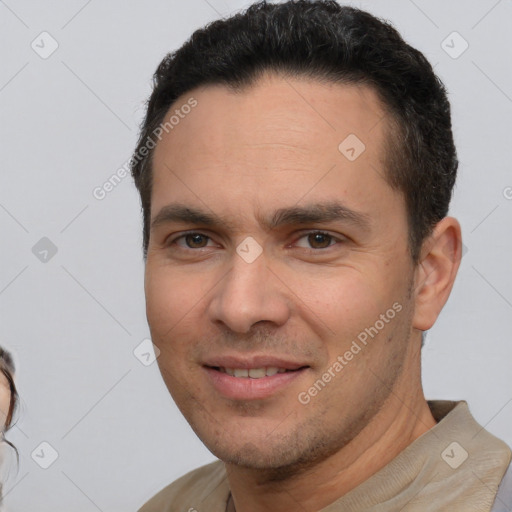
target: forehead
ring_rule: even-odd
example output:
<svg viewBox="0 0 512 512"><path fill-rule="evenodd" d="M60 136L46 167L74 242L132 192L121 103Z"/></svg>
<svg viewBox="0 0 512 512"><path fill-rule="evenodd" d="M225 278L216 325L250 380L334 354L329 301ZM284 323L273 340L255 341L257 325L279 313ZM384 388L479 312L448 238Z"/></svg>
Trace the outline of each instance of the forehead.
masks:
<svg viewBox="0 0 512 512"><path fill-rule="evenodd" d="M231 203L239 209L242 204L279 207L297 203L306 196L308 200L327 200L342 199L361 209L373 203L374 209L396 194L383 179L387 123L385 113L376 93L368 86L325 83L310 79L300 79L274 75L266 75L252 85L236 92L222 85L210 85L196 89L178 99L167 113L167 119L193 98L198 104L192 109L183 109L179 120L157 145L153 157L152 214L170 201L186 198L196 204L221 206L228 211Z"/></svg>

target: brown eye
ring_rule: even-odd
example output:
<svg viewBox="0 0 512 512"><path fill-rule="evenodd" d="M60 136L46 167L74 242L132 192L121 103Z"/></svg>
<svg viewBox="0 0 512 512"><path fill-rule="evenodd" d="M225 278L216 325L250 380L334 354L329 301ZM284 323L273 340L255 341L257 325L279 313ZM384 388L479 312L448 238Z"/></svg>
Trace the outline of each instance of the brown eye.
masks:
<svg viewBox="0 0 512 512"><path fill-rule="evenodd" d="M185 242L188 248L201 248L206 247L209 239L210 238L206 236L198 233L194 233L185 235Z"/></svg>
<svg viewBox="0 0 512 512"><path fill-rule="evenodd" d="M333 240L332 236L325 233L318 232L316 233L311 233L307 236L308 242L311 247L315 249L320 249L325 248L330 246Z"/></svg>

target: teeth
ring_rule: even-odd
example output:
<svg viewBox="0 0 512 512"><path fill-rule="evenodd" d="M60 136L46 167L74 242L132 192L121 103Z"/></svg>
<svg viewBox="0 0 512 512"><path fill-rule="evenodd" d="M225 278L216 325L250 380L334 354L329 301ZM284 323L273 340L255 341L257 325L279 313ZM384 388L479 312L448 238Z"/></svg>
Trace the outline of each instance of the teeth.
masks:
<svg viewBox="0 0 512 512"><path fill-rule="evenodd" d="M258 368L256 369L250 369L248 372L248 376L252 378L260 378L265 376L266 375L265 368Z"/></svg>
<svg viewBox="0 0 512 512"><path fill-rule="evenodd" d="M243 378L252 378L256 379L265 377L266 376L272 376L278 373L284 373L292 370L287 370L283 368L273 367L265 367L259 368L243 369L229 368L219 367L220 371L227 374L231 376Z"/></svg>

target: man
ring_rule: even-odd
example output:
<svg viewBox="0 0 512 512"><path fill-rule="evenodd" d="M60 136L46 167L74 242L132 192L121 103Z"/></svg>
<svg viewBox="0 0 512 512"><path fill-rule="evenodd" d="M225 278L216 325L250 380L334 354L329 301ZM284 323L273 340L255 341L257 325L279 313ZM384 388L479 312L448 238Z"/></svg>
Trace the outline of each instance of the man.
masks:
<svg viewBox="0 0 512 512"><path fill-rule="evenodd" d="M450 108L444 88L421 53L407 45L392 27L365 12L329 1L274 4L258 3L242 13L197 31L184 46L164 59L157 71L132 170L143 204L147 316L162 376L178 407L204 444L220 460L189 473L161 491L141 508L142 512L380 511L487 511L508 505L506 479L496 495L512 457L509 447L481 427L471 416L466 402L426 401L422 391L420 361L423 332L431 328L450 294L461 259L461 229L457 220L447 215L458 164L451 131Z"/></svg>

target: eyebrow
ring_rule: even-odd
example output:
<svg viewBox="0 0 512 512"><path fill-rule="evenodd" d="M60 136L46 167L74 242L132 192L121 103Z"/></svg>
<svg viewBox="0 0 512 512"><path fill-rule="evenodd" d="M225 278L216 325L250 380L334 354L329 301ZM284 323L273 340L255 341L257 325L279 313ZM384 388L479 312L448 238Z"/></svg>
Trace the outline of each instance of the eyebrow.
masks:
<svg viewBox="0 0 512 512"><path fill-rule="evenodd" d="M358 227L365 231L369 231L372 225L371 218L368 214L351 209L336 200L331 202L316 203L303 206L296 206L278 209L268 218L258 217L260 224L270 230L289 225L301 225L317 223L326 223L340 221L348 223ZM234 225L224 217L177 203L164 206L158 213L151 222L151 230L163 224L177 222L214 227L222 227L228 230L234 230Z"/></svg>
<svg viewBox="0 0 512 512"><path fill-rule="evenodd" d="M370 216L365 213L351 209L336 200L331 202L310 204L305 206L296 206L280 209L275 212L270 222L263 222L271 229L284 225L297 225L315 223L325 223L339 221L350 223L366 231L370 230L372 224Z"/></svg>
<svg viewBox="0 0 512 512"><path fill-rule="evenodd" d="M181 204L170 204L163 207L151 222L151 230L163 224L175 222L209 226L220 226L229 230L233 228L231 223L225 219L215 214L204 211L196 208L192 208Z"/></svg>

